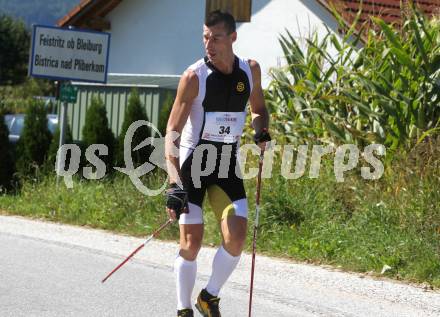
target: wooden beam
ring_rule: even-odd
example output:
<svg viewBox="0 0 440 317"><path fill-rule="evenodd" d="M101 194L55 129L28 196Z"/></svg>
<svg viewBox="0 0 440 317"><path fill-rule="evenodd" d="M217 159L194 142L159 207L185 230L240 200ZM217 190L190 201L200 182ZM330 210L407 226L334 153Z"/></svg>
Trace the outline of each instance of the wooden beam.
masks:
<svg viewBox="0 0 440 317"><path fill-rule="evenodd" d="M110 21L109 21L104 18L98 17L94 17L84 22L83 26L90 29L105 31L103 30L109 30L111 29L111 25Z"/></svg>
<svg viewBox="0 0 440 317"><path fill-rule="evenodd" d="M111 1L106 1L101 5L100 5L94 13L95 17L96 16L104 17L123 1L121 0L109 0Z"/></svg>
<svg viewBox="0 0 440 317"><path fill-rule="evenodd" d="M205 16L212 11L219 10L228 12L234 16L236 22L251 22L251 10L252 0L239 0L241 1L233 0L206 0Z"/></svg>

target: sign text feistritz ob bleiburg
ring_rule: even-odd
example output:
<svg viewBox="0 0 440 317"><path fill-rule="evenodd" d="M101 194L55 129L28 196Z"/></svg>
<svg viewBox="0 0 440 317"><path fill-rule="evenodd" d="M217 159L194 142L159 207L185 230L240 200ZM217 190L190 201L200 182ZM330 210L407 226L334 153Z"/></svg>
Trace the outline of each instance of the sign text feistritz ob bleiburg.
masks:
<svg viewBox="0 0 440 317"><path fill-rule="evenodd" d="M110 34L105 32L100 32L81 30L68 29L49 26L33 25L32 42L29 66L29 75L31 76L62 80L70 80L92 82L106 83L107 77L108 60L110 41Z"/></svg>

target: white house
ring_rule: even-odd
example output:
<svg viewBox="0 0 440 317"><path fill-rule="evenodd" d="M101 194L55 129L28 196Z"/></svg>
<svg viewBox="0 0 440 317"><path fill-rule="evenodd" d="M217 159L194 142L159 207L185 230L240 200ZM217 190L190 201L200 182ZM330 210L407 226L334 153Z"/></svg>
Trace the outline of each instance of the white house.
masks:
<svg viewBox="0 0 440 317"><path fill-rule="evenodd" d="M100 1L85 0L58 23L62 26L70 25L104 30L111 33L111 47L109 61L109 72L121 74L137 74L180 75L188 66L204 55L202 40L202 27L207 7L231 8L240 1L172 0L146 0ZM267 85L270 79L268 73L270 67L280 65L283 55L278 40L278 35L287 29L296 37L308 36L313 29L321 33L326 32L325 25L336 31L337 25L333 16L320 2L313 0L241 0L242 3L247 2L250 10L249 22L241 22L237 24L238 39L234 48L237 55L255 59L260 63L263 73L263 84Z"/></svg>
<svg viewBox="0 0 440 317"><path fill-rule="evenodd" d="M235 45L237 55L256 59L262 67L264 86L269 82L268 72L270 67L280 65L283 55L277 36L287 28L297 39L307 36L314 30L322 34L326 32L325 25L337 33L337 23L328 7L333 4L349 23L361 6L361 0L154 0L84 0L59 22L60 27L70 25L109 31L112 35L109 68L110 73L136 74L179 75L193 62L203 56L202 35L202 27L206 12L216 8L226 9L248 21L238 23L238 40ZM364 15L380 15L391 23L401 16L400 0L370 0L363 3ZM415 0L423 11L431 13L440 6L439 0Z"/></svg>
<svg viewBox="0 0 440 317"><path fill-rule="evenodd" d="M238 38L233 48L238 56L256 59L261 65L263 76L263 87L267 86L270 81L269 71L271 67L283 65L283 54L277 38L287 30L298 39L307 37L314 31L323 34L327 32L326 27L338 34L338 26L329 6L333 5L346 22L350 24L361 7L363 11L360 21L368 21L370 15L380 16L389 22L399 22L402 10L400 6L402 0L367 0L361 5L362 0L82 0L80 4L74 8L58 22L58 26L71 26L106 31L111 33L111 40L109 62L109 85L134 85L141 87L176 88L179 77L188 66L204 55L202 40L202 28L206 13L214 9L228 10L235 16L238 22L237 26ZM440 0L414 0L424 12L431 14L440 7ZM151 105L147 105L153 117L157 119L157 113L151 109ZM120 126L121 122L116 122L116 126Z"/></svg>

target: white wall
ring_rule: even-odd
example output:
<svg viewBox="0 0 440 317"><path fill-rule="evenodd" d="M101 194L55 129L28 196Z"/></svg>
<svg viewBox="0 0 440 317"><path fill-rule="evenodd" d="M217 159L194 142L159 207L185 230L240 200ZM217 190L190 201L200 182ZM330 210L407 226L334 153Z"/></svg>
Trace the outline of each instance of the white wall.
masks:
<svg viewBox="0 0 440 317"><path fill-rule="evenodd" d="M297 39L306 38L315 30L321 35L327 34L324 23L331 29L336 30L337 26L335 20L331 14L314 0L252 0L252 16L251 23L240 23L238 26L238 38L234 48L237 55L254 59L258 61L262 69L264 88L270 82L270 78L268 74L270 67L276 66L280 66L284 64L283 53L280 45L278 41L279 34L286 34L285 29L288 29L291 34Z"/></svg>
<svg viewBox="0 0 440 317"><path fill-rule="evenodd" d="M124 0L107 16L111 23L111 42L109 72L114 73L155 74L181 74L191 63L204 56L202 40L202 28L205 12L205 0ZM286 27L296 38L307 37L312 29L324 34L323 20L332 29L336 29L336 24L333 17L314 0L252 0L252 14L251 23L238 23L238 41L233 45L237 55L257 60L261 64L263 75L263 87L267 86L270 80L268 73L270 67L282 64L282 51L278 41L278 36Z"/></svg>
<svg viewBox="0 0 440 317"><path fill-rule="evenodd" d="M109 73L156 74L180 74L192 63L203 56L202 30L205 8L205 0L159 0L127 0L122 2L107 16L111 23L111 42L109 62Z"/></svg>

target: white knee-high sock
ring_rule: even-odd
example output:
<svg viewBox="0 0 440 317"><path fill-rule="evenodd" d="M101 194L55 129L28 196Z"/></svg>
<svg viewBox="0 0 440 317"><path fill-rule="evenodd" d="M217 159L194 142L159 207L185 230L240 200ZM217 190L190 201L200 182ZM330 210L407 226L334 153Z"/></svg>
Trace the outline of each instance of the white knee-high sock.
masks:
<svg viewBox="0 0 440 317"><path fill-rule="evenodd" d="M176 276L177 303L177 309L191 308L191 297L195 282L196 278L197 268L197 264L196 260L192 261L188 261L179 255L175 260L174 269Z"/></svg>
<svg viewBox="0 0 440 317"><path fill-rule="evenodd" d="M206 289L211 295L218 296L221 288L227 280L239 262L240 256L233 256L226 251L222 245L217 251L214 257L212 268L212 273L208 283Z"/></svg>

